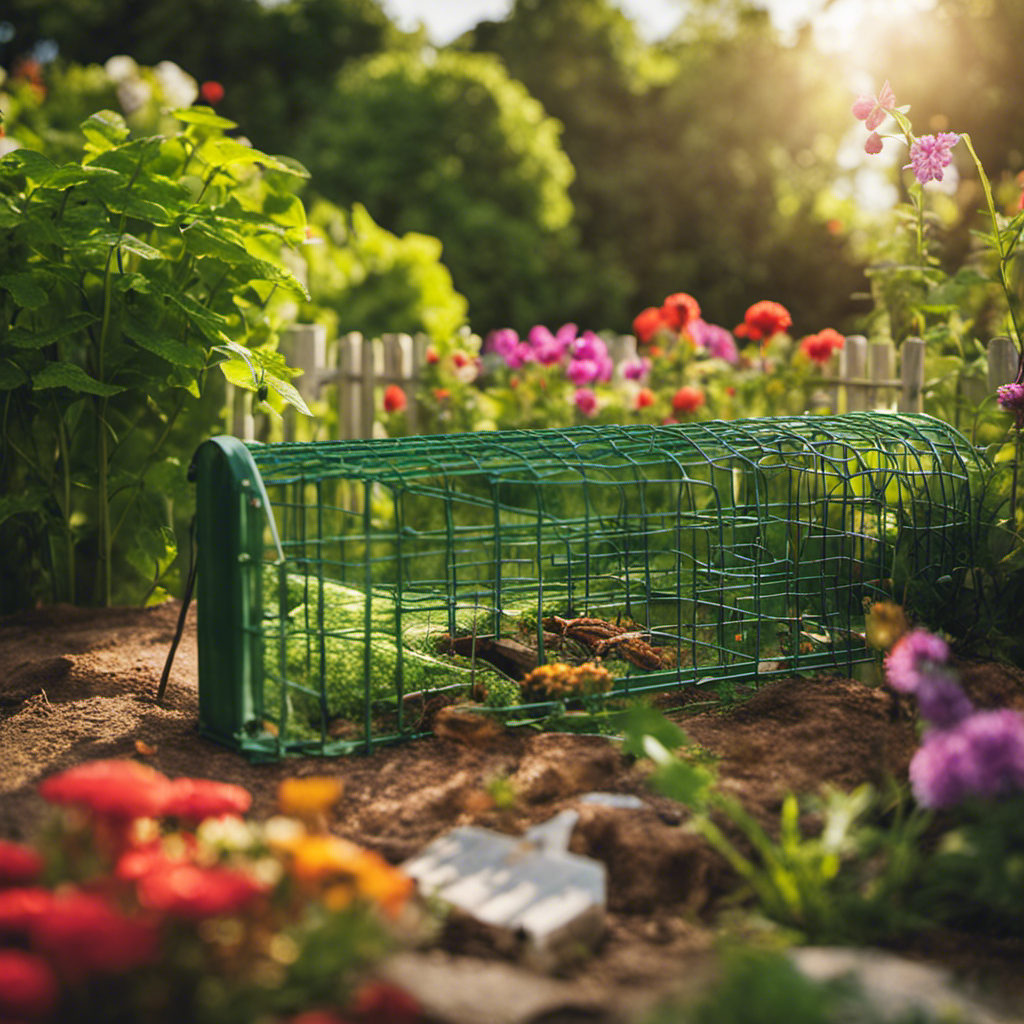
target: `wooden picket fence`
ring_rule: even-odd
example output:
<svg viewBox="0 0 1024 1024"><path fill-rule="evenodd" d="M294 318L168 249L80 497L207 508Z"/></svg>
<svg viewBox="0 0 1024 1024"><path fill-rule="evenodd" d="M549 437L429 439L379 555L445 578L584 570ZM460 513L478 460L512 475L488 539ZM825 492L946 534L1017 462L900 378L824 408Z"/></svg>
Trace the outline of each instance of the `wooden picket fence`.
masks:
<svg viewBox="0 0 1024 1024"><path fill-rule="evenodd" d="M330 358L325 327L318 325L297 325L282 331L281 350L290 364L305 371L293 383L307 402L320 399L324 387L334 387L339 439L373 438L380 405L379 390L392 383L402 387L407 397L406 415L410 433L416 433L420 417L415 388L431 340L426 335L388 334L372 339L353 331L338 339L334 364ZM869 343L864 336L851 335L814 385L811 405L835 412L885 409L911 413L923 411L925 342L917 337L903 340L898 359L893 342ZM964 398L977 404L1003 384L1014 380L1019 359L1012 340L1000 337L989 342L987 380L966 380ZM251 411L251 393L233 388L232 433L247 441L256 438L256 422ZM609 351L616 364L636 353L636 340L629 335L610 338ZM295 417L291 409L285 414L283 432L286 441L295 438Z"/></svg>

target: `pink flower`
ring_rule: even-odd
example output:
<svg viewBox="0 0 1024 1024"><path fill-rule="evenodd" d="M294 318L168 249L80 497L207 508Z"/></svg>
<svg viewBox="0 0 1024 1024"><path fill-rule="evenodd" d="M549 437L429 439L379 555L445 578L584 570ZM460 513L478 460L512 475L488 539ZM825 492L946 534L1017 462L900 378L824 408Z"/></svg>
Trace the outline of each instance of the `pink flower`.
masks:
<svg viewBox="0 0 1024 1024"><path fill-rule="evenodd" d="M591 416L596 412L597 406L597 399L592 389L580 387L575 394L575 403L577 408L585 416Z"/></svg>
<svg viewBox="0 0 1024 1024"><path fill-rule="evenodd" d="M536 361L544 365L549 365L559 362L566 351L576 338L577 330L577 325L573 323L565 323L554 334L546 327L542 325L535 325L530 331L528 337Z"/></svg>
<svg viewBox="0 0 1024 1024"><path fill-rule="evenodd" d="M915 629L900 638L885 659L885 668L889 685L900 692L916 693L924 679L934 673L936 668L947 666L950 653L948 644L939 637L923 629Z"/></svg>
<svg viewBox="0 0 1024 1024"><path fill-rule="evenodd" d="M960 135L950 132L944 132L937 135L928 135L915 139L910 148L910 163L903 168L911 168L918 182L922 185L932 180L941 181L943 177L943 169L952 162L951 149L959 141Z"/></svg>
<svg viewBox="0 0 1024 1024"><path fill-rule="evenodd" d="M651 366L651 360L646 357L637 356L626 360L621 364L622 374L625 379L630 380L641 380L650 372Z"/></svg>
<svg viewBox="0 0 1024 1024"><path fill-rule="evenodd" d="M866 141L864 146L865 152L871 155L875 155L881 152L883 145L881 136L876 132L872 132Z"/></svg>
<svg viewBox="0 0 1024 1024"><path fill-rule="evenodd" d="M736 364L739 360L739 354L732 333L723 327L707 323L700 317L688 323L686 330L698 348L703 349L710 357L721 359L731 364Z"/></svg>
<svg viewBox="0 0 1024 1024"><path fill-rule="evenodd" d="M997 402L1000 407L1012 414L1018 427L1024 427L1024 384L1018 383L1010 383L999 387L997 391Z"/></svg>
<svg viewBox="0 0 1024 1024"><path fill-rule="evenodd" d="M887 112L896 106L896 100L888 81L886 81L877 98L869 95L862 95L857 98L852 107L852 113L856 118L865 122L865 127L872 132L884 121Z"/></svg>

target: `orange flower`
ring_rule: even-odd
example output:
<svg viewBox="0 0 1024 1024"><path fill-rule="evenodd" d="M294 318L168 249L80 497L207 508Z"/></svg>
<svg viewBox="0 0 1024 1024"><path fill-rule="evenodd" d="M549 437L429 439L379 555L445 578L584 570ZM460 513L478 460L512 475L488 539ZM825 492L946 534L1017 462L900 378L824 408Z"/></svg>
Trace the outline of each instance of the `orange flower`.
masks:
<svg viewBox="0 0 1024 1024"><path fill-rule="evenodd" d="M331 810L341 798L343 791L343 781L340 777L318 775L301 778L286 778L279 784L277 796L279 808L283 814L307 818L323 814Z"/></svg>
<svg viewBox="0 0 1024 1024"><path fill-rule="evenodd" d="M800 343L800 348L811 360L820 364L828 363L834 352L843 348L845 343L844 337L832 328L827 328L817 334L806 336Z"/></svg>
<svg viewBox="0 0 1024 1024"><path fill-rule="evenodd" d="M704 404L705 398L704 394L699 388L685 384L677 390L672 398L672 408L677 413L689 413L694 411Z"/></svg>
<svg viewBox="0 0 1024 1024"><path fill-rule="evenodd" d="M754 341L768 340L776 334L786 330L792 325L792 318L788 311L780 304L772 301L764 300L750 306L745 314L744 323L733 332L743 337L747 337Z"/></svg>
<svg viewBox="0 0 1024 1024"><path fill-rule="evenodd" d="M654 393L648 388L641 388L637 393L635 406L638 411L651 405L655 400Z"/></svg>
<svg viewBox="0 0 1024 1024"><path fill-rule="evenodd" d="M680 292L669 296L664 300L661 311L666 324L674 330L679 331L685 330L687 325L700 317L701 311L698 303L692 296L686 293Z"/></svg>
<svg viewBox="0 0 1024 1024"><path fill-rule="evenodd" d="M429 365L434 365L439 361L440 357L438 352L435 346L431 345L426 348L424 355L426 363Z"/></svg>
<svg viewBox="0 0 1024 1024"><path fill-rule="evenodd" d="M667 330L671 326L667 323L663 308L655 307L649 307L638 313L633 322L633 330L636 337L641 343L647 343L662 330Z"/></svg>
<svg viewBox="0 0 1024 1024"><path fill-rule="evenodd" d="M385 412L390 413L400 412L405 409L407 402L407 398L405 393L401 387L395 384L391 384L385 389L383 399L383 405Z"/></svg>

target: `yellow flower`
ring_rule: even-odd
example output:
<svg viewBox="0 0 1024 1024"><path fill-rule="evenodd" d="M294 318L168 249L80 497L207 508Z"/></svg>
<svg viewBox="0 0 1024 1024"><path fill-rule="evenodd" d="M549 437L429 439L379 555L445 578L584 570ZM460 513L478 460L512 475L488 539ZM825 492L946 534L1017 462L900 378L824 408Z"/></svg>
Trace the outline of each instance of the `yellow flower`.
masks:
<svg viewBox="0 0 1024 1024"><path fill-rule="evenodd" d="M278 804L282 813L308 818L327 813L337 804L343 792L343 782L340 778L331 776L310 776L302 778L289 778L282 781L278 788Z"/></svg>

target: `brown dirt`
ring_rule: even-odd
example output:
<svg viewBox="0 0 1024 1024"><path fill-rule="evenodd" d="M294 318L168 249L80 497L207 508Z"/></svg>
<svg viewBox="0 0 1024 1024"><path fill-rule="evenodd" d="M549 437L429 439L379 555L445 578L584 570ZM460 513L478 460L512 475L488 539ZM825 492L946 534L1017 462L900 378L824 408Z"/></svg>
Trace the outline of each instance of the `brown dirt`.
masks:
<svg viewBox="0 0 1024 1024"><path fill-rule="evenodd" d="M513 833L573 805L582 813L571 849L604 860L609 876L609 928L600 949L565 979L538 979L531 989L539 1006L533 1016L494 1008L503 984L522 990L523 974L504 964L485 936L453 923L442 938L442 948L401 965L425 992L437 976L494 978L479 987L490 1008L480 1021L620 1021L659 993L709 975L717 937L711 911L734 884L723 862L686 829L682 807L650 791L644 771L602 738L508 730L475 743L437 737L338 760L303 758L258 766L199 737L197 665L194 612L190 614L163 706L153 700L180 609L174 601L152 609L89 610L57 605L0 620L0 837L31 839L48 810L36 794L37 782L54 771L98 757L139 757L172 776L187 775L236 782L253 792L255 816L272 813L277 783L286 776L334 772L345 779L345 799L334 830L399 862L454 825L475 823ZM709 707L684 715L692 690L665 696L659 703L716 759L720 782L770 829L786 792L813 793L825 782L848 789L866 780L880 786L889 775L903 778L917 739L912 721L887 692L847 678L781 679L731 708ZM960 662L966 688L978 706L1024 708L1024 672L995 663ZM1003 975L1007 951L943 934L922 940L910 953L941 960L976 976ZM514 811L489 808L482 787L494 776L509 776L521 796ZM647 804L643 811L578 804L576 797L595 790L639 795ZM474 1010L454 1007L444 1019L472 1024Z"/></svg>

